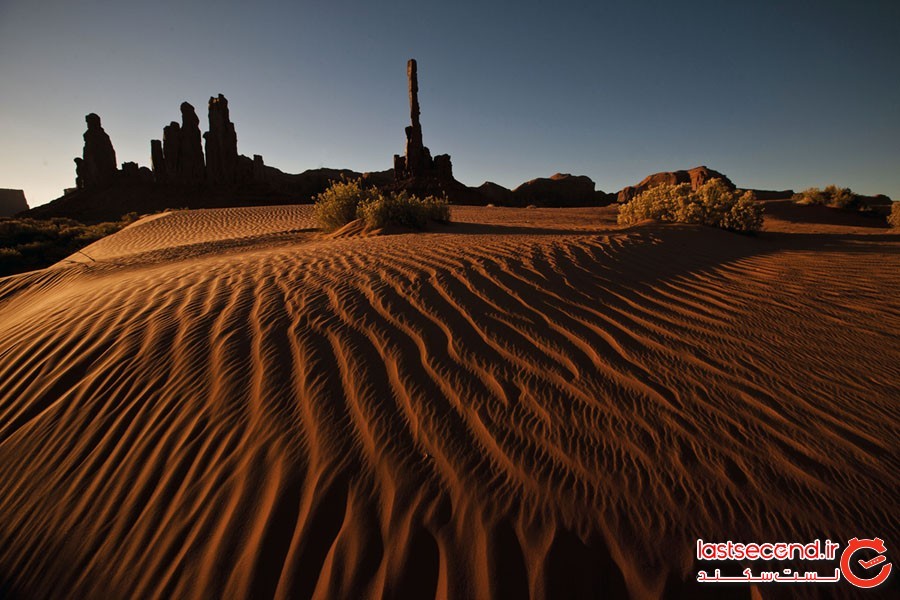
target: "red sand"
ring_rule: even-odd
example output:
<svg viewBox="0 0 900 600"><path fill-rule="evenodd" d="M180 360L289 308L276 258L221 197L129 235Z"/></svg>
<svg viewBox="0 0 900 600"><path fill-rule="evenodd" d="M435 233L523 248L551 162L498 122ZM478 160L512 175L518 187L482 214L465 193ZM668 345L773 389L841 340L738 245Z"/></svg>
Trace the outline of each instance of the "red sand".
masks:
<svg viewBox="0 0 900 600"><path fill-rule="evenodd" d="M97 262L78 255L50 269L0 280L0 589L30 597L115 598L254 597L315 598L560 598L575 592L641 597L696 593L695 540L791 541L881 535L897 553L900 371L900 236L855 220L806 223L787 207L774 204L764 234L753 238L700 227L652 224L625 229L615 226L615 209L454 208L455 224L426 233L364 237L325 237L315 231L309 206L183 211L144 220L85 249Z"/></svg>

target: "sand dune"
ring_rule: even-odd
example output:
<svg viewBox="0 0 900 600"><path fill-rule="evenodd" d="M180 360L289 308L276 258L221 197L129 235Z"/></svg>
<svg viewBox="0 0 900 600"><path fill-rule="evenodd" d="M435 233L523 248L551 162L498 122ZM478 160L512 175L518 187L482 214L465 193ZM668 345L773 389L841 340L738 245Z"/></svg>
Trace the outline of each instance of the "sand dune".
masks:
<svg viewBox="0 0 900 600"><path fill-rule="evenodd" d="M30 597L129 598L425 598L594 597L600 589L615 597L696 596L695 539L771 541L897 535L896 490L900 488L897 409L900 385L900 236L878 229L805 226L772 219L765 234L752 238L698 227L650 224L627 229L615 227L615 209L454 209L455 224L430 233L330 239L313 231L309 206L177 212L138 223L86 250L96 260L0 280L0 589ZM749 598L750 587L725 590Z"/></svg>

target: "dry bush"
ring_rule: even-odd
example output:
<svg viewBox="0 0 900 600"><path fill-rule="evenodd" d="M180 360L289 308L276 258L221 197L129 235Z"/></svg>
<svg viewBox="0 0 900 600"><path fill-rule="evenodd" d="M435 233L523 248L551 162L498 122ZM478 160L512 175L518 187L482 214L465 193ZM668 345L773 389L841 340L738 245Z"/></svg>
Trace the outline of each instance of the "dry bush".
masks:
<svg viewBox="0 0 900 600"><path fill-rule="evenodd" d="M728 188L720 179L712 179L693 191L687 183L677 185L665 184L650 188L619 208L618 220L619 224L632 224L647 219L711 226L738 232L754 232L761 229L763 220L761 207L755 203L751 191L740 195Z"/></svg>
<svg viewBox="0 0 900 600"><path fill-rule="evenodd" d="M896 228L900 229L900 201L896 202L893 202L891 206L891 211L888 217L888 222L892 228Z"/></svg>
<svg viewBox="0 0 900 600"><path fill-rule="evenodd" d="M315 215L321 227L327 231L335 230L356 219L363 219L367 227L380 228L390 224L413 228L424 228L429 221L450 222L450 209L446 200L433 197L419 198L404 191L397 193L383 193L373 188L365 188L357 181L339 181L333 183L326 191L318 195L315 205Z"/></svg>
<svg viewBox="0 0 900 600"><path fill-rule="evenodd" d="M375 228L380 228L390 224L406 227L421 229L425 227L429 221L433 221L445 223L450 221L450 213L449 206L446 200L433 197L419 198L404 192L393 194L379 194L361 203L357 210L357 216L363 219L368 227Z"/></svg>
<svg viewBox="0 0 900 600"><path fill-rule="evenodd" d="M86 225L72 219L64 218L39 219L25 218L0 218L0 276L12 274L46 267L63 259L101 238L116 232L138 219L137 213L129 213L116 222L108 222L91 225Z"/></svg>
<svg viewBox="0 0 900 600"><path fill-rule="evenodd" d="M376 190L363 187L358 180L343 180L333 182L330 187L318 195L314 207L315 216L321 228L327 231L332 231L341 227L357 218L357 209L359 205L377 194Z"/></svg>
<svg viewBox="0 0 900 600"><path fill-rule="evenodd" d="M851 208L857 205L858 201L858 196L849 188L841 188L833 184L828 186L823 190L815 187L807 189L793 196L793 200L800 205L821 205L840 209Z"/></svg>

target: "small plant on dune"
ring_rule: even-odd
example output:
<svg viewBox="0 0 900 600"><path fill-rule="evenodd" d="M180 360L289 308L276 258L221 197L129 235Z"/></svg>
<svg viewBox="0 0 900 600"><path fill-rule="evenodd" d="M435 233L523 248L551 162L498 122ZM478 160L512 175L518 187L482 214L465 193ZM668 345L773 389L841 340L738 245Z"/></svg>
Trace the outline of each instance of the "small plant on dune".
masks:
<svg viewBox="0 0 900 600"><path fill-rule="evenodd" d="M675 185L665 184L649 188L629 202L619 207L618 222L622 224L633 224L645 219L654 219L665 221L712 226L732 231L749 233L760 230L763 222L762 209L754 200L751 191L740 195L730 189L720 179L712 179L693 191L688 183Z"/></svg>
<svg viewBox="0 0 900 600"><path fill-rule="evenodd" d="M807 189L793 196L793 200L800 205L819 205L842 209L854 207L858 201L858 196L849 188L842 188L832 184L828 186L823 190L815 187Z"/></svg>
<svg viewBox="0 0 900 600"><path fill-rule="evenodd" d="M358 217L363 219L369 228L380 228L390 224L413 228L424 228L430 220L445 223L450 221L449 205L446 200L433 197L419 198L403 191L395 194L380 194L360 204L357 213Z"/></svg>
<svg viewBox="0 0 900 600"><path fill-rule="evenodd" d="M896 202L893 202L891 206L891 211L888 217L888 222L891 227L900 229L900 201Z"/></svg>
<svg viewBox="0 0 900 600"><path fill-rule="evenodd" d="M333 183L325 192L318 195L315 206L315 215L321 227L327 231L332 231L357 219L362 219L369 228L381 228L391 224L411 228L424 228L430 220L445 223L450 221L450 210L447 200L431 196L420 198L403 191L396 193L383 193L373 188L365 188L357 181L341 181Z"/></svg>
<svg viewBox="0 0 900 600"><path fill-rule="evenodd" d="M321 227L328 232L339 228L357 218L357 209L360 204L377 195L377 192L373 189L363 187L358 180L343 180L333 182L330 187L318 195L314 206L315 216Z"/></svg>

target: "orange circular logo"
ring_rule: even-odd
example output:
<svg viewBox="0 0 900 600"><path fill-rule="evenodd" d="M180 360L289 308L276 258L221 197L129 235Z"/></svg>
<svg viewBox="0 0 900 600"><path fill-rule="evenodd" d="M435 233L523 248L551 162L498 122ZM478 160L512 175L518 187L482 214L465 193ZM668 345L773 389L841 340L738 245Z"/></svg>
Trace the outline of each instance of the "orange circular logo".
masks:
<svg viewBox="0 0 900 600"><path fill-rule="evenodd" d="M854 537L850 540L842 554L840 564L843 577L853 585L860 588L871 588L879 585L887 579L892 569L892 563L884 564L876 575L870 578L861 578L854 574L850 568L852 555L862 549L874 550L879 555L869 560L858 560L862 568L868 570L886 562L885 552L886 548L883 540L879 538L871 539L859 539Z"/></svg>

